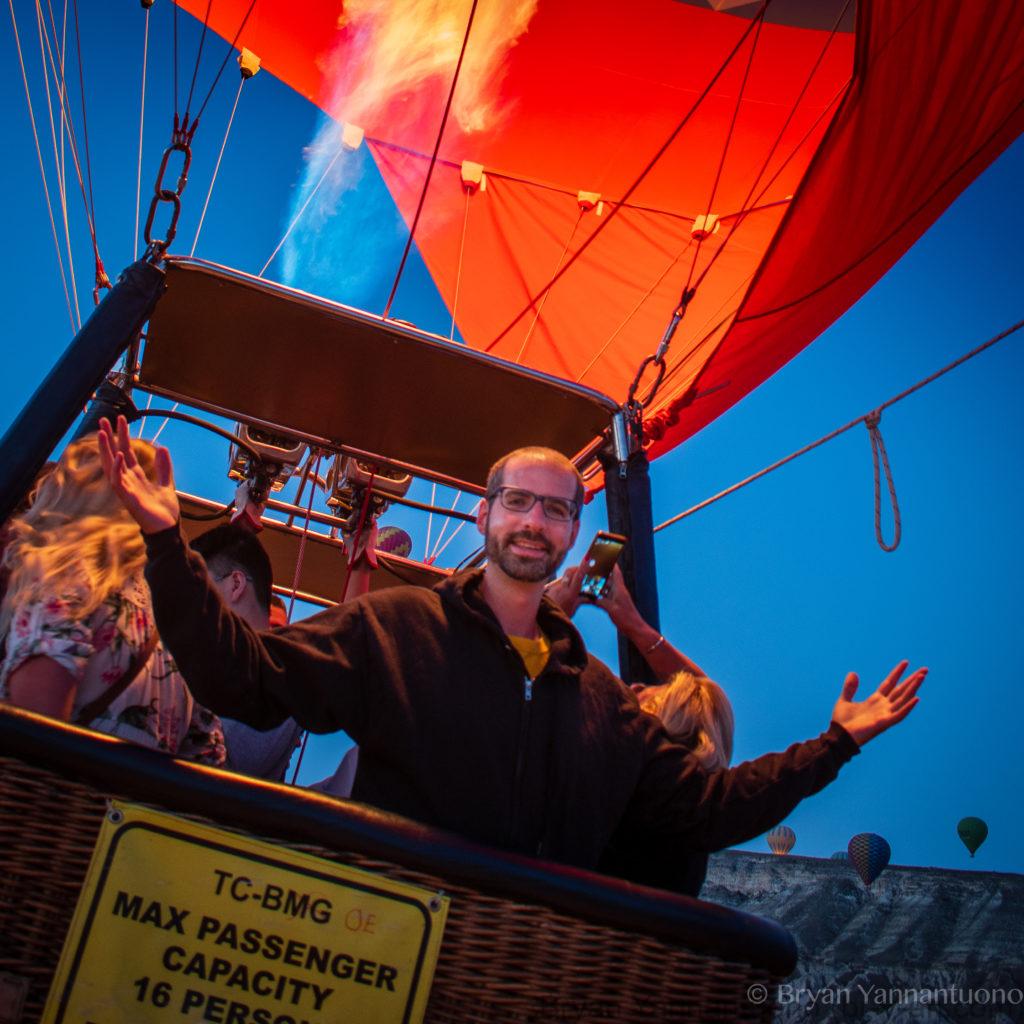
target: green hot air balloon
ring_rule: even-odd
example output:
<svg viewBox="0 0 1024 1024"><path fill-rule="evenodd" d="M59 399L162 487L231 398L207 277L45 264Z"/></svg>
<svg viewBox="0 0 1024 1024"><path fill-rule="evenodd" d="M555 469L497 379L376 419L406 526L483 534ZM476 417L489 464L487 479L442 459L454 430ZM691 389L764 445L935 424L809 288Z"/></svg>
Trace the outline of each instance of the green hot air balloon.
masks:
<svg viewBox="0 0 1024 1024"><path fill-rule="evenodd" d="M973 816L961 819L957 827L957 831L960 838L969 851L972 858L977 850L984 842L988 834L988 827L982 819Z"/></svg>

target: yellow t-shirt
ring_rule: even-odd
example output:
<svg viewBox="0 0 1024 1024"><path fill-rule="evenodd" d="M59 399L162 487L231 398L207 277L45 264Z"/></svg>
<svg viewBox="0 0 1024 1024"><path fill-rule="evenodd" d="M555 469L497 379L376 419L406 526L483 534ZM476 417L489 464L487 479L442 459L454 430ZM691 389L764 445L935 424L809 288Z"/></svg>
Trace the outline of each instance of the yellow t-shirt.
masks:
<svg viewBox="0 0 1024 1024"><path fill-rule="evenodd" d="M509 639L523 661L528 675L531 680L536 678L543 670L548 660L550 652L550 642L541 632L536 639L509 635Z"/></svg>

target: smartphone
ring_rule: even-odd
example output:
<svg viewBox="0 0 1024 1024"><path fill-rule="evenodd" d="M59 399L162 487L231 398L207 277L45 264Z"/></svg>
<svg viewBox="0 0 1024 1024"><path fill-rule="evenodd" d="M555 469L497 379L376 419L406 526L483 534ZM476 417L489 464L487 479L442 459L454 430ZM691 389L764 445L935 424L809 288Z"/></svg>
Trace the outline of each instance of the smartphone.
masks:
<svg viewBox="0 0 1024 1024"><path fill-rule="evenodd" d="M599 530L593 540L582 563L585 571L580 590L580 594L583 599L593 601L607 594L609 587L608 578L627 541L627 537Z"/></svg>

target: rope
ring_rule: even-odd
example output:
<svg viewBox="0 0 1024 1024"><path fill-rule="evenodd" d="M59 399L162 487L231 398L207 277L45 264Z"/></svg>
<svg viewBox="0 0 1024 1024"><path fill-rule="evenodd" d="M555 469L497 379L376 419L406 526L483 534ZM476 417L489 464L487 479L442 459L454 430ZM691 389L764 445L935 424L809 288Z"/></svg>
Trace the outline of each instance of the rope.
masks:
<svg viewBox="0 0 1024 1024"><path fill-rule="evenodd" d="M737 42L686 113L622 197L620 205L614 206L607 215L554 277L544 287L541 292L531 298L526 305L482 351L490 352L535 305L541 294L551 288L573 265L612 221L623 206L643 182L686 125L730 64L754 27L760 23L771 0L763 0L758 11Z"/></svg>
<svg viewBox="0 0 1024 1024"><path fill-rule="evenodd" d="M901 539L901 519L890 466L884 442L879 427L882 411L876 410L863 418L869 432L872 450L874 490L874 514L876 539L883 551L892 552L898 547ZM894 536L891 544L887 544L883 538L881 522L881 502L879 460L879 454L884 467L894 524Z"/></svg>
<svg viewBox="0 0 1024 1024"><path fill-rule="evenodd" d="M937 371L884 402L871 413L859 417L765 468L656 526L652 532L656 533L688 517L822 445L862 423L867 423L871 416L880 416L883 411L941 377L1024 327L1024 320L1021 320Z"/></svg>
<svg viewBox="0 0 1024 1024"><path fill-rule="evenodd" d="M454 294L451 315L450 341L454 341L454 336L456 328L456 316L461 283L465 243L467 234L469 206L472 193L470 189L464 187L465 198L463 223L461 235ZM431 503L433 504L433 497Z"/></svg>
<svg viewBox="0 0 1024 1024"><path fill-rule="evenodd" d="M544 306L552 290L548 289L543 294L537 307L535 315L527 331L522 344L514 361L518 365L522 359L529 341L541 315ZM555 277L562 265L574 237L584 215L584 209L580 207L575 221L567 238L555 267Z"/></svg>
<svg viewBox="0 0 1024 1024"><path fill-rule="evenodd" d="M257 275L261 279L278 253L287 240L308 206L339 158L344 151L344 146L340 145L334 156L305 200L286 230L283 236Z"/></svg>
<svg viewBox="0 0 1024 1024"><path fill-rule="evenodd" d="M44 165L27 77L13 3L13 0L8 0L25 93L35 145L42 183L56 251L60 273L73 332L77 331L75 317L73 311L60 247Z"/></svg>
<svg viewBox="0 0 1024 1024"><path fill-rule="evenodd" d="M479 0L473 0L458 60L454 71L448 96L432 155L414 217L393 284L382 315L384 319L388 319L393 301L410 251L429 187L449 115Z"/></svg>
<svg viewBox="0 0 1024 1024"><path fill-rule="evenodd" d="M241 77L234 102L216 162L193 242L190 253L190 257L194 255L200 233L202 229L214 186L217 179L222 160L240 98L241 92L246 79Z"/></svg>
<svg viewBox="0 0 1024 1024"><path fill-rule="evenodd" d="M137 172L136 211L133 239L133 260L138 258L138 246L141 194L141 181L146 85L146 79L148 56L149 16L151 8L146 7L145 11L140 106L138 157Z"/></svg>

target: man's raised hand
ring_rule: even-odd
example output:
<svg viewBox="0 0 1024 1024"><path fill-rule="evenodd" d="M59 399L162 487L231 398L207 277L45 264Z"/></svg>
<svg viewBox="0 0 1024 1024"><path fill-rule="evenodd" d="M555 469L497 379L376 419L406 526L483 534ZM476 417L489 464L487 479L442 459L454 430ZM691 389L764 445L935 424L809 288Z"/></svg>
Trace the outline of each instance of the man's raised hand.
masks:
<svg viewBox="0 0 1024 1024"><path fill-rule="evenodd" d="M100 420L99 447L104 472L112 488L143 532L147 534L155 533L176 525L181 514L174 485L170 455L166 448L157 446L155 452L155 480L150 480L139 464L131 445L127 422L123 416L118 416L116 433L107 418Z"/></svg>
<svg viewBox="0 0 1024 1024"><path fill-rule="evenodd" d="M927 668L919 668L904 680L899 680L909 663L904 660L895 666L875 692L863 701L856 703L853 699L859 684L857 673L849 673L843 685L840 697L833 710L832 721L842 726L860 746L904 719L920 700L916 695L927 674Z"/></svg>

